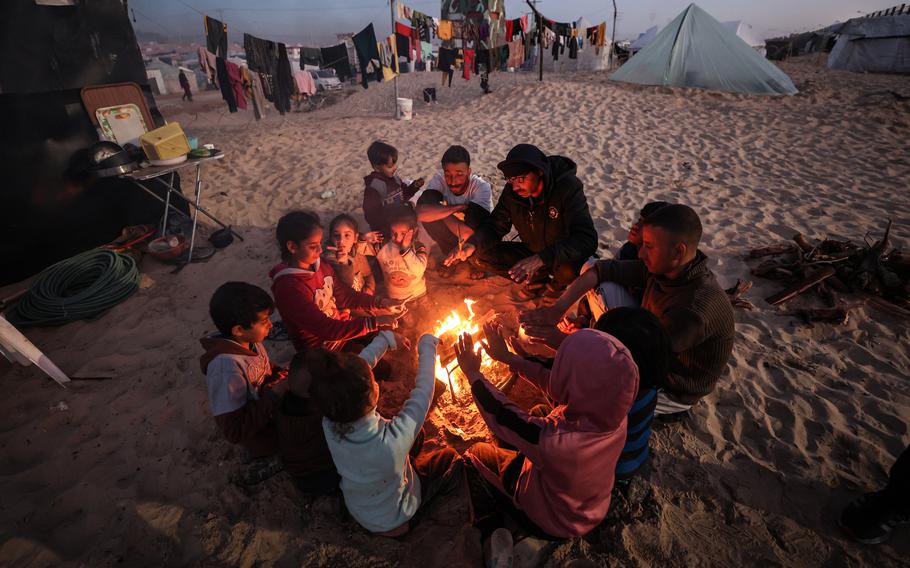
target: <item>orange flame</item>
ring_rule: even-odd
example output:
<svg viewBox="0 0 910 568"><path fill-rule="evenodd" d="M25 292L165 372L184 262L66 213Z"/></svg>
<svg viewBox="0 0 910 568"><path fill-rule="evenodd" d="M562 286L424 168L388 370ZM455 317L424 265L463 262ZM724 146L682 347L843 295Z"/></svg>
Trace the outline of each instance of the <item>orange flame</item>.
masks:
<svg viewBox="0 0 910 568"><path fill-rule="evenodd" d="M471 306L477 301L465 298L464 302L467 308L468 315L465 319L459 314L457 309L453 309L445 319L439 322L433 334L448 343L454 343L461 334L468 333L475 339L474 346L475 350L481 349L481 335L480 322L475 321L476 316ZM451 388L454 390L453 397L462 391L462 387L467 388L466 381L462 373L454 374L458 366L457 360L450 361L447 365L443 365L441 357L437 356L435 375L437 379L447 384L451 384ZM489 368L493 362L485 352L481 350L481 370Z"/></svg>

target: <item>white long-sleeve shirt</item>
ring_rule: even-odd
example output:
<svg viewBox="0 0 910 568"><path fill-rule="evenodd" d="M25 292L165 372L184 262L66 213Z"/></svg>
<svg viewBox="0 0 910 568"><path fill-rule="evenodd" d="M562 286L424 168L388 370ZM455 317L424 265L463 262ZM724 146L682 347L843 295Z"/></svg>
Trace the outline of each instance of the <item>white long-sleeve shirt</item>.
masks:
<svg viewBox="0 0 910 568"><path fill-rule="evenodd" d="M424 276L428 263L428 252L426 246L415 240L410 248L402 252L396 244L390 241L381 248L377 255L385 279L389 297L398 300L414 299L426 294L427 290Z"/></svg>
<svg viewBox="0 0 910 568"><path fill-rule="evenodd" d="M409 453L428 413L434 389L437 338L425 333L418 342L418 369L415 388L397 416L390 420L383 417L374 409L365 416L352 424L353 430L341 437L336 433L335 424L324 417L323 427L330 452L341 478L341 486L346 506L353 517L366 529L373 532L386 532L401 526L415 515L421 503L421 488L419 479L410 462ZM383 348L377 357L375 350L360 355L369 363L379 358L385 352ZM377 338L364 352L371 348L381 338Z"/></svg>

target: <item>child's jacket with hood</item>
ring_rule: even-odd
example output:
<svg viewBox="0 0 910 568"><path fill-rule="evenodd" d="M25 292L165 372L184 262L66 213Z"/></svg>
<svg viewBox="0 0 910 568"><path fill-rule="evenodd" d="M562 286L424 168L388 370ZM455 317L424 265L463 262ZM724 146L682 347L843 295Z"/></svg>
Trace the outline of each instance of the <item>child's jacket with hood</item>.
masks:
<svg viewBox="0 0 910 568"><path fill-rule="evenodd" d="M341 309L354 309L369 311L377 307L379 299L373 296L357 292L340 281L329 264L318 259L311 270L290 267L284 263L277 264L269 273L272 283L272 290L276 305L296 349L321 347L337 351L347 340L363 336L377 329L375 317L350 317Z"/></svg>
<svg viewBox="0 0 910 568"><path fill-rule="evenodd" d="M523 462L514 490L505 489L498 473L481 466L479 471L491 483L512 498L514 503L539 527L552 536L566 538L584 535L600 523L608 512L617 461L624 446L628 414L638 389L638 369L628 351L616 338L597 330L585 329L572 334L560 346L551 370L530 360L515 357L510 367L548 394L558 406L545 418L531 417L482 376L473 381L472 391L478 408L492 433L501 440L516 447Z"/></svg>

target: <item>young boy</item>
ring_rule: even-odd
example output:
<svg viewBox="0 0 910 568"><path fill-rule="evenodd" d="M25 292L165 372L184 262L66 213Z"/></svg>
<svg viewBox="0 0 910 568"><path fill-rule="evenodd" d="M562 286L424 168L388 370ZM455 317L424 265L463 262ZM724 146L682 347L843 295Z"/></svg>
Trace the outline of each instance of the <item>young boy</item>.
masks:
<svg viewBox="0 0 910 568"><path fill-rule="evenodd" d="M409 204L402 204L389 211L389 219L390 241L382 247L377 255L387 286L389 297L396 300L411 301L425 296L427 291L424 275L428 262L428 254L427 247L415 238L417 230L417 214Z"/></svg>
<svg viewBox="0 0 910 568"><path fill-rule="evenodd" d="M273 418L279 401L287 388L286 373L272 365L262 343L272 326L270 318L274 305L268 293L259 287L241 282L227 282L216 290L210 301L210 314L218 332L200 340L205 352L200 359L201 368L206 375L210 409L221 432L227 440L246 449L254 459L274 455L277 450L277 439Z"/></svg>
<svg viewBox="0 0 910 568"><path fill-rule="evenodd" d="M363 202L363 210L365 218L373 231L380 231L387 237L389 236L387 210L389 206L409 201L424 184L424 180L420 178L415 181L404 180L396 174L397 170L398 151L395 147L380 141L374 141L368 149L367 154L374 171L364 177L365 188Z"/></svg>

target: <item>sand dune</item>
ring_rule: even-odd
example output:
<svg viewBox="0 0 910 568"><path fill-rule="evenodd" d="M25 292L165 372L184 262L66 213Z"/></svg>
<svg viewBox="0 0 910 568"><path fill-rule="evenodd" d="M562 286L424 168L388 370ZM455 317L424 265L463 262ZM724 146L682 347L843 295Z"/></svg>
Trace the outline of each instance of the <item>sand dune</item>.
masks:
<svg viewBox="0 0 910 568"><path fill-rule="evenodd" d="M203 140L224 149L228 158L205 171L205 203L213 213L240 228L246 240L176 275L152 259L144 259L145 288L98 320L27 332L70 375L115 377L111 381L75 383L65 392L31 368L5 372L0 433L0 564L12 566L205 565L407 566L478 565L479 553L468 528L465 492L432 505L424 521L402 541L371 537L340 516L336 499L303 499L282 475L248 491L229 483L240 453L218 437L208 412L197 339L212 329L206 306L212 291L225 280L244 280L267 287L267 271L277 258L271 227L289 208L311 208L328 217L341 211L359 212L367 144L379 137L399 147L403 175L430 177L447 145L460 142L472 152L475 171L503 189L495 166L513 144L526 141L576 160L605 255L621 243L640 206L653 198L689 203L701 214L706 230L703 246L723 286L749 274L742 253L799 232L819 238L829 234L857 240L894 219L896 243L907 248L910 230L910 103L893 95L910 96L909 78L840 73L800 62L783 65L802 93L792 98L763 98L612 84L601 74L548 75L542 85L530 74L495 74L492 94L482 95L476 80L441 89L437 106L416 101L414 121L391 121L391 84L374 85L322 110L253 121L251 112L232 115L206 93L191 107L163 100L163 113ZM840 510L856 493L883 485L891 462L910 441L910 331L905 323L871 308L858 309L847 326L803 325L760 300L779 289L779 283L758 279L749 295L759 308L751 312L737 311L737 342L727 376L696 410L694 425L655 433L652 491L626 524L605 524L585 539L563 544L549 555L548 567L585 557L603 565L645 566L740 565L835 566L898 566L910 552L910 531L900 529L889 544L866 548L848 542L834 523ZM461 275L439 304L474 296L483 308L510 309L505 281L470 283ZM439 86L436 73L402 77L401 94L415 95L425 86ZM387 411L406 396L408 385L396 385L383 394ZM268 345L274 360L286 361L292 353L287 343ZM437 419L433 445L447 440ZM411 362L399 355L394 368L404 373ZM331 200L318 197L326 189L338 192ZM431 277L431 290L449 285ZM69 410L52 408L64 400Z"/></svg>

